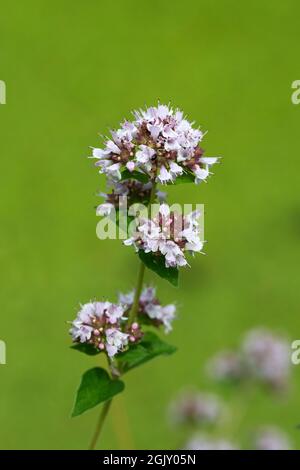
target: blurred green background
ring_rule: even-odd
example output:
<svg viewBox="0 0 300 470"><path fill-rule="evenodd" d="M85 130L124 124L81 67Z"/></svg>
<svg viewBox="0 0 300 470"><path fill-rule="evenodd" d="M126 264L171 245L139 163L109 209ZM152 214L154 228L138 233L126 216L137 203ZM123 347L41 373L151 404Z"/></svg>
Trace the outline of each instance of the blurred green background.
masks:
<svg viewBox="0 0 300 470"><path fill-rule="evenodd" d="M291 103L291 82L300 78L298 53L300 4L296 1L204 1L154 0L150 3L132 1L29 1L20 3L6 2L1 5L0 56L0 77L7 85L7 105L0 105L1 193L1 303L0 338L7 343L7 366L0 366L0 448L70 449L87 448L99 411L95 409L76 419L69 418L74 395L82 373L98 361L70 350L66 320L72 320L80 304L96 297L114 299L117 291L131 290L136 280L137 261L132 250L124 248L120 241L101 241L96 238L95 193L104 186L104 180L86 157L90 147L98 144L97 132L105 133L137 107L170 101L208 131L203 144L207 155L220 155L224 158L207 184L177 186L170 189L170 201L205 203L205 220L206 256L196 256L191 269L182 270L180 289L175 289L148 273L146 279L155 281L162 302L177 301L180 315L168 340L180 349L174 356L159 359L127 375L125 394L116 400L102 436L100 448L173 448L176 444L176 436L165 419L166 407L171 397L185 385L207 386L201 370L206 360L219 349L236 345L241 335L249 328L262 325L284 332L292 339L300 338L299 295L299 257L300 211L299 191L300 107ZM237 436L257 424L278 424L292 437L295 447L300 448L300 431L295 428L300 421L300 368L294 367L290 395L277 402L264 395L254 397L237 432Z"/></svg>

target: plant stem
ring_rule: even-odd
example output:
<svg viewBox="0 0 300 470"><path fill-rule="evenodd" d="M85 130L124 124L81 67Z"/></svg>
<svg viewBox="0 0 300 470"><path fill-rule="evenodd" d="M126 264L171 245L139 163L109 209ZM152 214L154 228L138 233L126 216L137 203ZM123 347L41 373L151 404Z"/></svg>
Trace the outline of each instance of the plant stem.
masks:
<svg viewBox="0 0 300 470"><path fill-rule="evenodd" d="M128 323L130 326L134 321L138 312L139 300L142 289L145 270L145 266L143 262L141 262L139 267L137 283L133 304L129 314ZM102 430L104 422L109 411L112 401L112 399L104 403L103 407L100 414L93 437L90 445L88 450L94 450L98 439ZM149 199L148 212L150 218L151 206L155 199L156 189L155 176L152 181L152 187ZM112 375L114 379L114 374L112 370Z"/></svg>
<svg viewBox="0 0 300 470"><path fill-rule="evenodd" d="M94 434L89 447L89 450L94 450L98 439L100 435L105 420L111 405L112 401L112 399L104 403L98 420Z"/></svg>
<svg viewBox="0 0 300 470"><path fill-rule="evenodd" d="M130 325L134 322L138 312L139 302L140 297L143 285L144 276L145 272L145 266L143 262L141 260L138 273L137 283L135 291L134 299L132 307L129 314L128 323ZM150 217L151 210L151 206L154 201L156 192L156 186L155 179L153 179L152 183L152 187L149 199L148 212L148 216Z"/></svg>
<svg viewBox="0 0 300 470"><path fill-rule="evenodd" d="M141 293L142 289L145 270L145 266L143 262L140 262L137 281L134 298L133 304L129 314L128 323L130 325L133 323L137 314L139 304L139 300Z"/></svg>

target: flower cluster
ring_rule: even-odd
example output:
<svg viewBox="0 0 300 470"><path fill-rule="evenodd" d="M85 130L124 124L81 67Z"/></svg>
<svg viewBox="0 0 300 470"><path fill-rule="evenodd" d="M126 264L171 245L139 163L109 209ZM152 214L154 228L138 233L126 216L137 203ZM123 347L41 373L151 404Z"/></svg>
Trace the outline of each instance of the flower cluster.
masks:
<svg viewBox="0 0 300 470"><path fill-rule="evenodd" d="M241 358L239 354L233 351L222 351L214 356L207 365L207 369L208 373L211 377L217 381L221 381L225 380L232 381L239 381L243 377L245 372L243 363Z"/></svg>
<svg viewBox="0 0 300 470"><path fill-rule="evenodd" d="M163 326L166 333L170 332L173 329L171 324L175 317L176 308L174 304L170 304L162 306L156 296L156 289L152 287L146 287L142 292L139 300L138 311L138 322L150 324L156 327ZM134 290L126 294L119 293L119 301L128 312L131 308L133 303L135 291Z"/></svg>
<svg viewBox="0 0 300 470"><path fill-rule="evenodd" d="M151 181L145 183L132 179L127 179L123 181L110 181L111 193L101 193L98 195L104 198L104 202L99 205L96 210L96 214L100 216L109 216L113 209L117 210L122 209L125 202L125 196L127 208L134 203L147 204L149 200L152 187ZM156 197L161 203L166 199L166 194L156 189Z"/></svg>
<svg viewBox="0 0 300 470"><path fill-rule="evenodd" d="M286 340L265 329L255 329L247 333L238 351L227 351L219 353L209 361L207 369L210 375L217 380L245 380L254 379L268 386L275 391L284 389L287 387L290 371L289 343Z"/></svg>
<svg viewBox="0 0 300 470"><path fill-rule="evenodd" d="M170 404L170 416L172 421L176 424L192 424L196 425L211 424L215 424L220 417L222 411L222 407L218 397L212 394L207 394L196 392L184 392Z"/></svg>
<svg viewBox="0 0 300 470"><path fill-rule="evenodd" d="M235 393L242 394L249 389L255 389L254 385L259 384L268 385L263 390L272 398L271 392L286 389L288 385L290 370L289 344L285 338L277 335L272 332L262 328L256 328L248 332L244 337L239 348L235 351L228 350L219 353L209 361L206 367L208 372L215 380L222 381L227 380L236 385L243 381L242 386L235 386ZM182 425L182 429L189 433L198 432L190 436L183 448L190 450L234 450L239 448L227 440L228 434L228 425L231 421L235 427L236 413L230 413L230 409L225 408L220 398L216 395L188 391L179 395L178 399L171 402L170 407L171 417L174 424ZM245 448L260 450L286 450L291 449L292 445L289 438L283 430L269 425L264 425L247 433L247 443ZM237 403L239 408L247 396L245 395L242 401ZM220 437L216 439L216 435L221 436L223 431L226 440ZM219 391L225 390L223 386ZM190 426L183 428L188 423Z"/></svg>
<svg viewBox="0 0 300 470"><path fill-rule="evenodd" d="M129 328L126 323L126 317L124 317L125 309L120 305L114 304L107 302L91 302L83 305L78 313L76 318L72 323L72 327L70 333L74 342L86 343L92 345L101 351L105 351L110 358L114 357L117 353L125 350L129 343L134 343L140 339L142 335L139 325L135 322Z"/></svg>
<svg viewBox="0 0 300 470"><path fill-rule="evenodd" d="M205 435L199 434L201 435L196 435L189 440L185 445L184 450L189 450L193 451L200 450L211 450L215 451L220 450L238 450L238 448L233 444L231 442L224 439L213 439Z"/></svg>
<svg viewBox="0 0 300 470"><path fill-rule="evenodd" d="M76 318L72 323L70 333L74 342L86 343L93 346L101 351L105 351L111 359L117 354L127 349L130 344L134 344L140 341L143 336L141 324L149 324L158 328L163 325L166 333L172 330L171 322L174 320L176 308L173 304L162 306L156 296L156 292L154 288L148 287L143 290L140 297L137 320L130 325L128 322L128 315L133 304L134 294L134 290L126 294L119 294L118 304L114 304L107 301L103 302L91 302L83 305L79 311Z"/></svg>
<svg viewBox="0 0 300 470"><path fill-rule="evenodd" d="M128 246L133 245L137 251L142 250L146 253L153 253L157 256L163 256L164 258L166 267L179 267L188 265L185 255L186 252L192 253L201 251L204 243L200 240L199 225L197 221L199 214L194 212L186 216L170 210L168 204L161 204L157 215L151 219L141 217L138 224L136 232L133 236L123 242Z"/></svg>
<svg viewBox="0 0 300 470"><path fill-rule="evenodd" d="M151 180L155 179L161 183L170 183L185 172L190 172L195 178L195 184L205 180L210 173L209 168L219 160L215 157L203 157L204 150L198 146L203 137L203 133L198 129L193 128L192 123L185 119L181 111L161 104L156 107L152 107L134 112L134 121L124 121L118 130L111 131L111 138L106 140L103 149L93 147L93 158L97 159L96 165L100 168L100 173L104 173L115 180L120 180L122 170L137 170L148 175Z"/></svg>
<svg viewBox="0 0 300 470"><path fill-rule="evenodd" d="M274 427L267 426L260 429L254 434L252 442L249 447L254 450L291 450L291 444L287 435L281 430ZM188 440L184 447L185 450L238 450L238 447L230 441L221 438L217 439L211 438L210 436L201 433L195 435Z"/></svg>
<svg viewBox="0 0 300 470"><path fill-rule="evenodd" d="M245 338L242 347L250 372L254 377L270 386L274 389L282 389L286 388L289 377L290 369L290 350L288 342L284 339L275 335L270 331L262 329L249 331Z"/></svg>
<svg viewBox="0 0 300 470"><path fill-rule="evenodd" d="M291 446L288 436L281 430L274 427L267 426L260 429L256 432L254 438L253 442L253 446L255 450L290 450Z"/></svg>

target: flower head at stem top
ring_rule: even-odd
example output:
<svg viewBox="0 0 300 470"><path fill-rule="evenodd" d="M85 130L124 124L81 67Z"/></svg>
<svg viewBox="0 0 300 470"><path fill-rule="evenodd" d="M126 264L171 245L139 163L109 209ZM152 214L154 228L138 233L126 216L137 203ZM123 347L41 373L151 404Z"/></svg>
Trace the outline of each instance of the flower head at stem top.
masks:
<svg viewBox="0 0 300 470"><path fill-rule="evenodd" d="M111 131L111 137L105 141L103 149L94 148L92 157L96 159L100 172L117 181L121 179L121 172L126 169L130 172L136 170L149 176L149 179L165 184L174 182L178 177L187 172L194 176L195 184L206 180L210 173L210 168L218 161L218 157L204 157L204 151L199 145L204 135L201 130L193 127L193 123L188 121L180 110L164 105L158 104L158 107L151 107L144 110L134 111L134 121L124 121L119 129Z"/></svg>

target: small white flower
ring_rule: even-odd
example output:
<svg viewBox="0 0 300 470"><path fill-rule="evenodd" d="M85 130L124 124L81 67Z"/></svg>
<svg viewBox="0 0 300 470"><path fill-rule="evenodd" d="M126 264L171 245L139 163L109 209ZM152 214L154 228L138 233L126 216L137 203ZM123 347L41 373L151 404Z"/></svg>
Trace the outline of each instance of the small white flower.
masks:
<svg viewBox="0 0 300 470"><path fill-rule="evenodd" d="M132 141L136 136L138 129L135 124L129 121L125 121L122 125L122 130L123 130L128 141Z"/></svg>
<svg viewBox="0 0 300 470"><path fill-rule="evenodd" d="M142 292L140 297L140 301L144 303L152 303L155 298L156 293L156 289L153 287L146 287Z"/></svg>
<svg viewBox="0 0 300 470"><path fill-rule="evenodd" d="M109 140L106 142L106 146L105 150L115 154L120 154L120 150L118 146L111 140Z"/></svg>
<svg viewBox="0 0 300 470"><path fill-rule="evenodd" d="M159 182L163 184L173 181L173 177L171 172L167 170L165 166L162 165L161 167L158 175L157 178L159 181Z"/></svg>
<svg viewBox="0 0 300 470"><path fill-rule="evenodd" d="M170 214L170 209L168 205L166 204L161 204L159 209L159 213L164 217L168 217Z"/></svg>
<svg viewBox="0 0 300 470"><path fill-rule="evenodd" d="M199 167L201 166L196 165L194 169L193 170L194 173L196 178L195 179L196 184L200 183L202 181L206 180L209 174L209 173L208 169Z"/></svg>
<svg viewBox="0 0 300 470"><path fill-rule="evenodd" d="M119 179L121 178L120 167L121 169L121 165L120 163L116 163L109 166L103 167L103 172L108 174L108 176L114 179Z"/></svg>
<svg viewBox="0 0 300 470"><path fill-rule="evenodd" d="M120 305L110 304L108 308L107 309L106 315L109 320L110 323L113 324L117 323L117 321L123 318L124 311L123 309Z"/></svg>
<svg viewBox="0 0 300 470"><path fill-rule="evenodd" d="M173 177L173 179L176 179L177 176L182 174L183 172L183 168L176 163L175 162L171 162L170 165L170 171Z"/></svg>
<svg viewBox="0 0 300 470"><path fill-rule="evenodd" d="M126 166L129 171L132 172L135 168L135 163L132 161L128 161L130 162L127 162Z"/></svg>
<svg viewBox="0 0 300 470"><path fill-rule="evenodd" d="M204 164L207 165L212 165L218 162L218 157L201 157L199 161Z"/></svg>
<svg viewBox="0 0 300 470"><path fill-rule="evenodd" d="M123 244L126 246L131 246L135 244L135 241L133 237L131 237L123 241Z"/></svg>
<svg viewBox="0 0 300 470"><path fill-rule="evenodd" d="M92 153L93 157L98 159L107 158L110 152L104 149L94 148L93 147Z"/></svg>
<svg viewBox="0 0 300 470"><path fill-rule="evenodd" d="M131 305L133 304L134 296L134 291L132 291L126 294L120 293L119 294L118 298L119 302L119 303L130 306Z"/></svg>
<svg viewBox="0 0 300 470"><path fill-rule="evenodd" d="M114 208L114 205L110 203L103 203L99 205L96 210L96 215L99 216L106 216L110 215L110 214Z"/></svg>
<svg viewBox="0 0 300 470"><path fill-rule="evenodd" d="M106 330L106 350L108 354L109 357L113 357L119 352L123 350L126 345L127 347L129 334L124 333L119 330L115 328L110 328Z"/></svg>
<svg viewBox="0 0 300 470"><path fill-rule="evenodd" d="M151 304L146 305L145 310L148 316L152 319L157 320L163 324L165 328L165 333L169 333L172 329L172 327L171 322L174 320L175 316L176 307L172 304L164 306L159 305L149 303Z"/></svg>
<svg viewBox="0 0 300 470"><path fill-rule="evenodd" d="M136 153L136 158L137 162L142 164L146 164L150 162L152 157L155 155L155 150L152 148L145 145L140 145L139 149Z"/></svg>
<svg viewBox="0 0 300 470"><path fill-rule="evenodd" d="M161 253L165 256L166 266L166 267L170 267L183 266L187 265L187 262L182 251L176 243L170 240L163 243L161 243L160 249Z"/></svg>
<svg viewBox="0 0 300 470"><path fill-rule="evenodd" d="M162 131L163 130L163 126L160 124L157 125L153 124L148 124L147 127L153 140L155 140L156 141L159 135Z"/></svg>

